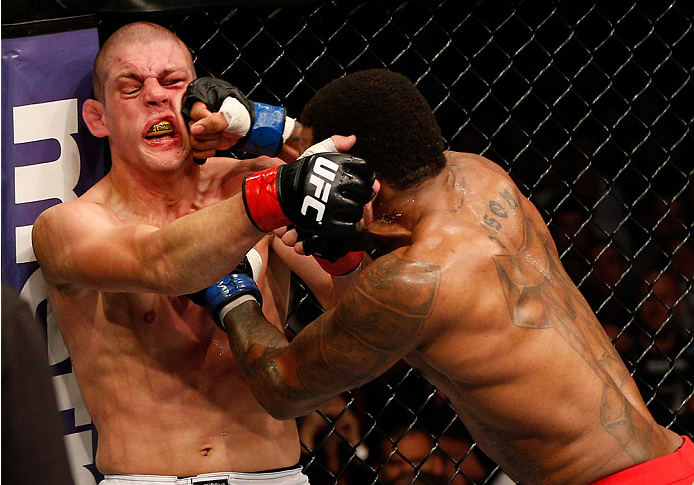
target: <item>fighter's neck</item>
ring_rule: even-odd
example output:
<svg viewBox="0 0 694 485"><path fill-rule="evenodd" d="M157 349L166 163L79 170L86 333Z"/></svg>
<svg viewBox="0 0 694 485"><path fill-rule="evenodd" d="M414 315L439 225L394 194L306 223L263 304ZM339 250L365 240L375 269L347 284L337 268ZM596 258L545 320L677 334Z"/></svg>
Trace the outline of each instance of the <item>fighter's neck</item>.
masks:
<svg viewBox="0 0 694 485"><path fill-rule="evenodd" d="M108 174L110 189L110 196L113 201L123 206L123 210L127 210L132 212L171 220L190 212L197 195L197 184L198 172L197 167L187 167L174 171L161 173L141 170L121 164L114 164Z"/></svg>
<svg viewBox="0 0 694 485"><path fill-rule="evenodd" d="M383 183L374 204L374 220L368 227L369 233L379 246L387 246L389 250L409 244L416 226L426 217L435 211L453 209L452 205L458 204L461 196L456 190L454 176L447 167L439 175L415 187L404 190L395 190Z"/></svg>
<svg viewBox="0 0 694 485"><path fill-rule="evenodd" d="M451 199L455 205L457 197L451 198L451 192L456 190L454 177L450 170L446 167L440 174L414 187L404 190L394 190L385 183L381 183L381 188L374 204L374 215L376 220L400 225L411 230L417 225L422 218L427 216L430 212L443 209L450 209Z"/></svg>

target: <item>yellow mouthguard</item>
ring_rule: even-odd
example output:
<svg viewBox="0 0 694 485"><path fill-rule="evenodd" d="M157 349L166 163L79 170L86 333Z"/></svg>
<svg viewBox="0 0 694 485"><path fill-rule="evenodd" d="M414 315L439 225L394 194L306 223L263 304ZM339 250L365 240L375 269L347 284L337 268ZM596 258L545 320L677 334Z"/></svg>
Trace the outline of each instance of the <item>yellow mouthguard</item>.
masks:
<svg viewBox="0 0 694 485"><path fill-rule="evenodd" d="M147 137L160 136L169 134L173 134L174 131L173 126L169 121L161 121L151 127L147 134Z"/></svg>

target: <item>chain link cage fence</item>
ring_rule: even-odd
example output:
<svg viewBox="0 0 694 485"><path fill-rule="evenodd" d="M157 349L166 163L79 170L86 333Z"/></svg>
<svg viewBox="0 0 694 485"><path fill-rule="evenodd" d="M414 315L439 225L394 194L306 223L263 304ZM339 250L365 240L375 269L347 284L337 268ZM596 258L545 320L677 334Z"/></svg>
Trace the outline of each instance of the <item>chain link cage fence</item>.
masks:
<svg viewBox="0 0 694 485"><path fill-rule="evenodd" d="M494 0L471 2L455 0L294 1L285 3L253 2L170 9L166 11L103 9L97 14L101 39L123 24L135 20L152 20L173 29L192 49L199 76L211 75L226 79L256 101L284 105L295 118L315 91L334 78L365 68L386 67L412 78L432 106L449 149L483 154L508 171L520 188L539 209L552 232L566 270L592 306L636 380L644 398L659 423L689 437L694 433L694 319L692 222L694 218L693 161L694 84L691 79L694 62L694 2L641 0L584 2L556 0ZM420 374L402 362L375 381L343 395L300 422L304 466L312 484L493 484L501 472L476 446L444 397ZM321 313L321 307L296 277L288 326L295 331Z"/></svg>

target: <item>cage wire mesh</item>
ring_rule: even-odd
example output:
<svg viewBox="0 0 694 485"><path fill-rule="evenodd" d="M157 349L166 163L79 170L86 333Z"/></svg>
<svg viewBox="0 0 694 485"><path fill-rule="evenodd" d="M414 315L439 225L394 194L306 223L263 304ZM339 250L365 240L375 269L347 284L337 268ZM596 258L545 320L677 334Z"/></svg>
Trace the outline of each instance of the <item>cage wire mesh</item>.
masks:
<svg viewBox="0 0 694 485"><path fill-rule="evenodd" d="M335 78L364 68L385 67L412 78L432 106L449 149L482 154L502 166L541 212L551 230L566 269L593 308L635 378L656 421L683 435L694 433L693 336L694 327L692 209L694 86L691 80L694 57L694 2L644 0L603 2L494 0L471 2L453 0L361 1L336 0L325 2L293 2L272 6L216 7L156 16L151 19L171 27L191 48L199 76L211 75L226 79L256 101L284 105L295 118L316 90ZM476 446L448 402L426 379L402 361L379 379L343 395L300 422L304 468L313 484L493 483L500 471ZM322 312L320 306L298 278L294 278L288 328L295 332ZM102 36L128 19L103 17L99 25Z"/></svg>

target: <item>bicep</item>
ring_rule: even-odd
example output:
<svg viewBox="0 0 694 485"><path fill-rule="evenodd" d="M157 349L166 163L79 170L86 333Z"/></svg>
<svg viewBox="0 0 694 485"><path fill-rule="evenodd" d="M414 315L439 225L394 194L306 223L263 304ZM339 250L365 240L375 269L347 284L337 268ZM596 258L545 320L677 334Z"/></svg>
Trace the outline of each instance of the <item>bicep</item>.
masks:
<svg viewBox="0 0 694 485"><path fill-rule="evenodd" d="M392 255L381 258L367 267L347 291L337 306L306 327L292 342L297 358L297 377L304 387L325 395L349 389L373 380L421 344L422 331L432 312L437 296L440 277L438 267L403 260Z"/></svg>

